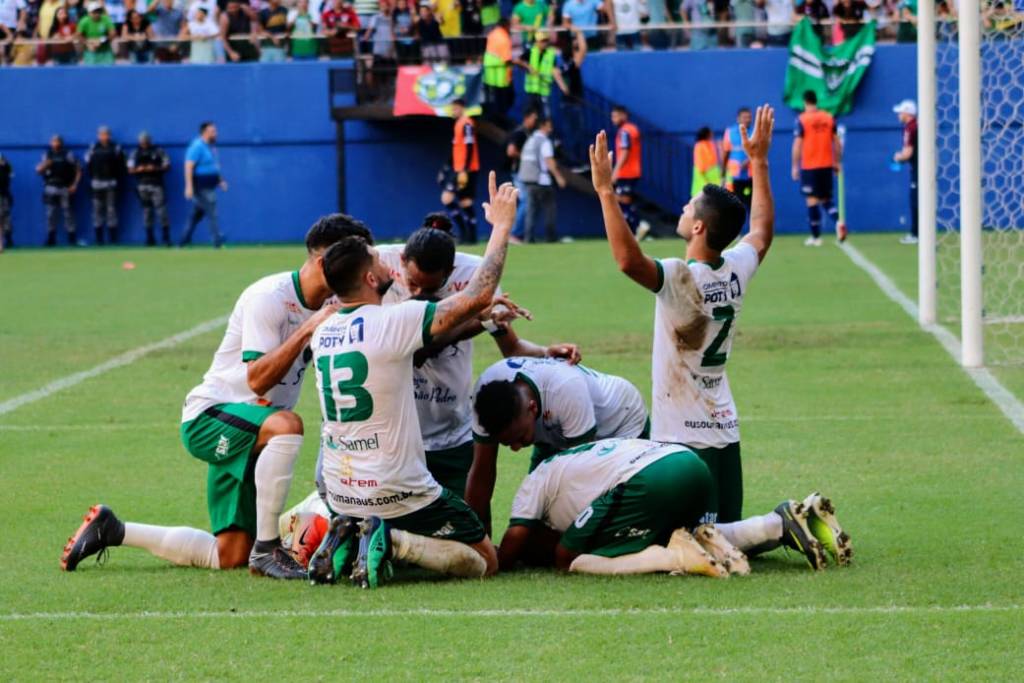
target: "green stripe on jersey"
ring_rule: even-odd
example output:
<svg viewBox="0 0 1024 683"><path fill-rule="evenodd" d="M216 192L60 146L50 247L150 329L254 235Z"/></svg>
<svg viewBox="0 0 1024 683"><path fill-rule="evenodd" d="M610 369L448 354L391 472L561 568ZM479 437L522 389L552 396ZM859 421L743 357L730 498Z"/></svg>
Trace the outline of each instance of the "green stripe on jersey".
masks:
<svg viewBox="0 0 1024 683"><path fill-rule="evenodd" d="M264 355L264 352L254 351L242 351L242 361L247 363L258 359Z"/></svg>
<svg viewBox="0 0 1024 683"><path fill-rule="evenodd" d="M422 331L422 335L423 345L426 346L430 344L433 338L430 331L433 321L436 309L436 302L428 302L424 313Z"/></svg>
<svg viewBox="0 0 1024 683"><path fill-rule="evenodd" d="M292 276L292 281L296 295L301 305L308 310L312 310L305 300L301 287L299 271L293 271Z"/></svg>
<svg viewBox="0 0 1024 683"><path fill-rule="evenodd" d="M654 262L656 266L657 274L657 282L656 287L652 290L654 293L658 293L663 289L665 279L664 274L664 268L660 260L655 260Z"/></svg>

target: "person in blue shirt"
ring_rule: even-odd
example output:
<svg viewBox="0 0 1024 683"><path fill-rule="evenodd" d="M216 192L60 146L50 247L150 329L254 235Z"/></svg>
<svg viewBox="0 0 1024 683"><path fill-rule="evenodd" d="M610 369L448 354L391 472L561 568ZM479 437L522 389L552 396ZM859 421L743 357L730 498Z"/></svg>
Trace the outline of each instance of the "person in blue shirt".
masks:
<svg viewBox="0 0 1024 683"><path fill-rule="evenodd" d="M752 199L752 182L749 158L743 149L740 131L740 126L746 126L749 130L752 120L751 110L747 107L743 107L738 110L737 117L737 123L727 128L722 139L723 158L722 163L727 188L738 196L745 206L749 215Z"/></svg>
<svg viewBox="0 0 1024 683"><path fill-rule="evenodd" d="M221 175L218 151L215 146L217 134L216 126L211 122L202 122L199 129L199 136L192 141L186 151L184 168L185 178L185 197L193 202L193 210L179 246L187 246L191 241L192 235L199 222L206 216L212 241L215 248L221 247L224 240L218 229L216 205L216 192L218 188L225 191L229 188Z"/></svg>
<svg viewBox="0 0 1024 683"><path fill-rule="evenodd" d="M584 36L587 42L588 49L595 50L601 49L601 36L593 28L597 26L599 22L598 10L603 9L604 3L600 0L566 0L563 6L562 13L563 22L567 27L584 29Z"/></svg>

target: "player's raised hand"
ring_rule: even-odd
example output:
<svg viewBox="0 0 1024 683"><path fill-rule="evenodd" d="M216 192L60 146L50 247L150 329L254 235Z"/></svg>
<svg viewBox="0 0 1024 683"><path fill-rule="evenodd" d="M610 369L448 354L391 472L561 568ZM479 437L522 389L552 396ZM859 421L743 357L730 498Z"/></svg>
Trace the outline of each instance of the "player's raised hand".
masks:
<svg viewBox="0 0 1024 683"><path fill-rule="evenodd" d="M612 190L613 163L608 148L607 134L602 130L596 136L594 144L589 147L589 153L593 188L599 192Z"/></svg>
<svg viewBox="0 0 1024 683"><path fill-rule="evenodd" d="M752 161L766 161L771 142L774 124L774 109L768 104L757 107L752 130L748 131L745 126L740 125L740 131L743 149Z"/></svg>
<svg viewBox="0 0 1024 683"><path fill-rule="evenodd" d="M515 220L518 192L511 183L506 183L498 187L496 180L496 172L490 171L488 181L490 200L483 205L486 220L492 225L493 229L499 232L510 232Z"/></svg>
<svg viewBox="0 0 1024 683"><path fill-rule="evenodd" d="M576 365L582 360L582 357L578 345L570 343L564 343L562 344L554 344L546 348L546 355L550 358L557 358L566 360L569 364Z"/></svg>
<svg viewBox="0 0 1024 683"><path fill-rule="evenodd" d="M492 305L481 317L490 319L494 322L500 325L505 324L519 318L523 318L529 321L533 319L532 314L529 310L522 307L512 300L506 292L493 297Z"/></svg>

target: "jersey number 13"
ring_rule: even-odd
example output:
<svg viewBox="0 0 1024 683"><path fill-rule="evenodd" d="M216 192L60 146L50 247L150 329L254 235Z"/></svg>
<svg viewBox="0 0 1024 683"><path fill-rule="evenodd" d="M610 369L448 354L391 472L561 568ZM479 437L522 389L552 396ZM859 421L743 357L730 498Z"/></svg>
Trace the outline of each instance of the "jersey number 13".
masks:
<svg viewBox="0 0 1024 683"><path fill-rule="evenodd" d="M372 395L363 386L368 376L368 363L364 353L353 351L329 356L323 356L317 359L317 368L319 372L323 389L323 401L325 416L328 421L355 422L366 420L372 415L374 406ZM332 371L349 370L349 378L339 380L336 384L332 382ZM355 403L346 407L338 407L344 398L350 399L344 403Z"/></svg>

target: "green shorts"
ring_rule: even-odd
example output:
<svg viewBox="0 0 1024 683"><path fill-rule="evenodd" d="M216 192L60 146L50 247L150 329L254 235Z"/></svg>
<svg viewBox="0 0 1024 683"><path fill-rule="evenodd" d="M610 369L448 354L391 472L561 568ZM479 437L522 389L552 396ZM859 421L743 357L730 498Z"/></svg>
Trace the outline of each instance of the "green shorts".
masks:
<svg viewBox="0 0 1024 683"><path fill-rule="evenodd" d="M469 471L473 461L474 450L472 441L449 449L426 452L426 463L428 469L436 481L444 487L461 496L465 495L466 485Z"/></svg>
<svg viewBox="0 0 1024 683"><path fill-rule="evenodd" d="M708 503L707 514L704 521L715 523L726 523L738 521L742 518L743 489L740 450L740 442L735 442L721 448L691 448L704 461L711 473L713 484Z"/></svg>
<svg viewBox="0 0 1024 683"><path fill-rule="evenodd" d="M193 457L208 463L207 501L212 533L216 534L231 529L243 530L256 538L256 489L254 475L256 458L253 452L261 426L265 420L280 409L270 407L235 403L214 405L195 418L181 425L181 439L186 449Z"/></svg>
<svg viewBox="0 0 1024 683"><path fill-rule="evenodd" d="M428 506L409 514L387 520L393 527L419 535L457 541L466 544L478 543L486 537L486 530L476 514L461 497L447 489L443 489L441 496Z"/></svg>
<svg viewBox="0 0 1024 683"><path fill-rule="evenodd" d="M560 544L570 551L612 557L639 552L652 544L665 544L675 529L695 526L705 512L712 481L708 468L697 455L689 451L680 451L663 457L634 475L630 479L593 501L563 534Z"/></svg>

